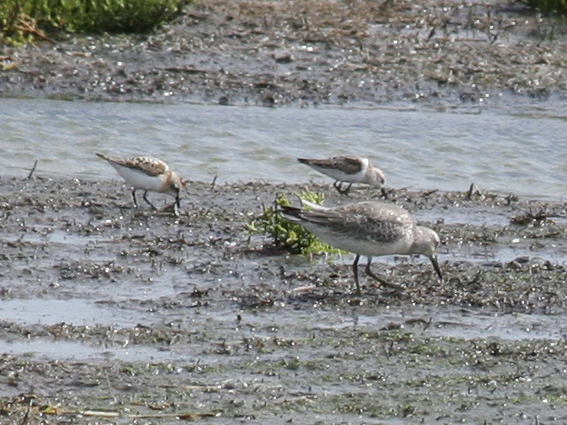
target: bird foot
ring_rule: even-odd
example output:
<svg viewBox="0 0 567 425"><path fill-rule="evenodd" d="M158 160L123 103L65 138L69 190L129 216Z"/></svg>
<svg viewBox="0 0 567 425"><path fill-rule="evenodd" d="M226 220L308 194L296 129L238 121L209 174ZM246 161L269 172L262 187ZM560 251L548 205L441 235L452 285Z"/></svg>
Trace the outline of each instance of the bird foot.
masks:
<svg viewBox="0 0 567 425"><path fill-rule="evenodd" d="M178 217L180 216L180 212L178 206L177 208L177 203L173 203L169 205L168 205L157 211L159 213L171 213L174 215Z"/></svg>
<svg viewBox="0 0 567 425"><path fill-rule="evenodd" d="M346 188L343 189L343 184L344 183L336 181L333 185L341 196L348 196L350 192L352 185L353 184L347 184Z"/></svg>
<svg viewBox="0 0 567 425"><path fill-rule="evenodd" d="M399 285L389 282L373 273L367 267L366 272L366 273L379 283L382 286L384 286L394 291L396 291L400 292L405 290L405 288Z"/></svg>

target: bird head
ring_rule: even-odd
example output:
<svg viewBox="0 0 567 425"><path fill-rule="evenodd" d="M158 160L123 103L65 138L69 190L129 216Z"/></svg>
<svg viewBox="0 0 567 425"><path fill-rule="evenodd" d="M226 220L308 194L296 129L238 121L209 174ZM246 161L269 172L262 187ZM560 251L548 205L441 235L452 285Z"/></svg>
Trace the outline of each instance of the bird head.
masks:
<svg viewBox="0 0 567 425"><path fill-rule="evenodd" d="M373 168L372 170L371 179L371 185L377 188L381 188L385 183L386 179L384 174L381 170L377 168Z"/></svg>
<svg viewBox="0 0 567 425"><path fill-rule="evenodd" d="M416 241L412 247L412 251L413 253L427 256L431 261L433 266L441 281L443 281L442 274L438 263L437 254L437 249L440 244L440 239L438 234L433 230L429 228L417 225L416 232L417 230Z"/></svg>
<svg viewBox="0 0 567 425"><path fill-rule="evenodd" d="M171 178L171 183L169 193L175 197L176 199L176 203L178 208L180 208L180 194L183 189L185 185L185 183L181 177L175 173L172 173Z"/></svg>

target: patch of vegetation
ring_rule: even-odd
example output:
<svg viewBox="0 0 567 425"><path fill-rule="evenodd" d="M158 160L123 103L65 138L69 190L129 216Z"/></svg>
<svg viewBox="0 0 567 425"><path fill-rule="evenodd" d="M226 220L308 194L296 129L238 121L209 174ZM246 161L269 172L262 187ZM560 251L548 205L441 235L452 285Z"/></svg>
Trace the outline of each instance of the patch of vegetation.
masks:
<svg viewBox="0 0 567 425"><path fill-rule="evenodd" d="M271 237L275 246L293 254L318 254L323 253L340 254L342 251L320 241L311 233L302 226L286 219L282 216L280 211L282 206L291 206L291 202L283 195L279 193L273 205L268 207L263 206L263 211L261 215L252 219L251 222L246 225L246 229L249 235L264 234ZM324 194L307 191L305 191L298 195L300 199L321 205L324 200Z"/></svg>
<svg viewBox="0 0 567 425"><path fill-rule="evenodd" d="M561 14L563 15L567 14L567 0L523 0L523 2L533 8L537 9L543 13L547 14L552 13Z"/></svg>
<svg viewBox="0 0 567 425"><path fill-rule="evenodd" d="M46 34L61 31L100 33L105 32L130 33L141 33L149 31L158 25L175 17L190 0L1 0L0 5L0 42L28 42L38 38L50 40Z"/></svg>

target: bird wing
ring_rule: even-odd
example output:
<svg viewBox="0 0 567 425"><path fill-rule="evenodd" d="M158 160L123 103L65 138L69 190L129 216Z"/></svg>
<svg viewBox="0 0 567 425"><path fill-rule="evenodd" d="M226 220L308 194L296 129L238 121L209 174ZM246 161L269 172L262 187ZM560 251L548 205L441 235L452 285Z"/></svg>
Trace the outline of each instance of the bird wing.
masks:
<svg viewBox="0 0 567 425"><path fill-rule="evenodd" d="M385 209L378 209L360 204L351 205L351 206L335 208L326 210L302 210L300 218L320 227L325 227L331 232L337 235L341 234L345 237L364 239L375 242L391 242L400 239L403 235L408 227L414 224L413 218L404 210L394 205L384 205Z"/></svg>
<svg viewBox="0 0 567 425"><path fill-rule="evenodd" d="M126 166L133 168L138 169L151 176L155 176L166 173L169 169L169 166L164 162L158 159L149 157L137 157L130 159L126 160Z"/></svg>
<svg viewBox="0 0 567 425"><path fill-rule="evenodd" d="M360 158L356 157L344 156L336 157L329 159L333 164L332 168L335 168L346 174L355 174L360 172L363 168L363 164Z"/></svg>
<svg viewBox="0 0 567 425"><path fill-rule="evenodd" d="M158 159L149 157L138 157L126 159L127 158L111 157L98 153L96 155L108 161L109 163L133 169L138 170L150 176L155 176L163 174L169 171L169 166L164 162Z"/></svg>
<svg viewBox="0 0 567 425"><path fill-rule="evenodd" d="M321 170L336 170L348 175L357 173L361 171L363 167L361 160L357 157L341 156L325 159L297 159L301 162Z"/></svg>

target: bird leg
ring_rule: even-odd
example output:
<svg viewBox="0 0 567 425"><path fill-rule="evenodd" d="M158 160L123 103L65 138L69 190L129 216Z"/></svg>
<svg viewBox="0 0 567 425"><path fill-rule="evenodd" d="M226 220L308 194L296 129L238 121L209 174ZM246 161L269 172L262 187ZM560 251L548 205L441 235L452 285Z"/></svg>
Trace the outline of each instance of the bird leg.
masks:
<svg viewBox="0 0 567 425"><path fill-rule="evenodd" d="M180 209L180 193L181 192L177 191L176 198L176 204L178 209Z"/></svg>
<svg viewBox="0 0 567 425"><path fill-rule="evenodd" d="M174 215L178 217L180 216L180 195L179 190L176 194L176 199L174 203L161 210L162 211L169 210L171 209L172 210Z"/></svg>
<svg viewBox="0 0 567 425"><path fill-rule="evenodd" d="M152 208L152 209L157 210L157 208L151 203L147 197L148 190L147 192L147 189L144 193L143 198Z"/></svg>
<svg viewBox="0 0 567 425"><path fill-rule="evenodd" d="M333 184L333 185L338 192L341 193L341 182L337 181L336 180Z"/></svg>
<svg viewBox="0 0 567 425"><path fill-rule="evenodd" d="M372 259L372 257L368 257L368 261L365 270L366 273L377 281L381 284L395 290L400 291L404 289L404 288L398 285L390 283L383 279L378 276L371 271L370 266Z"/></svg>
<svg viewBox="0 0 567 425"><path fill-rule="evenodd" d="M349 183L345 190L342 187L343 182L341 182L337 180L337 181L334 182L333 186L336 188L340 195L344 196L348 196L349 193L352 185L352 183Z"/></svg>
<svg viewBox="0 0 567 425"><path fill-rule="evenodd" d="M139 208L139 207L136 197L136 189L133 189L132 195L133 197L135 208Z"/></svg>
<svg viewBox="0 0 567 425"><path fill-rule="evenodd" d="M352 266L356 285L356 294L357 296L361 296L361 292L359 283L358 270L358 264L360 257L358 253L355 258L355 260Z"/></svg>

